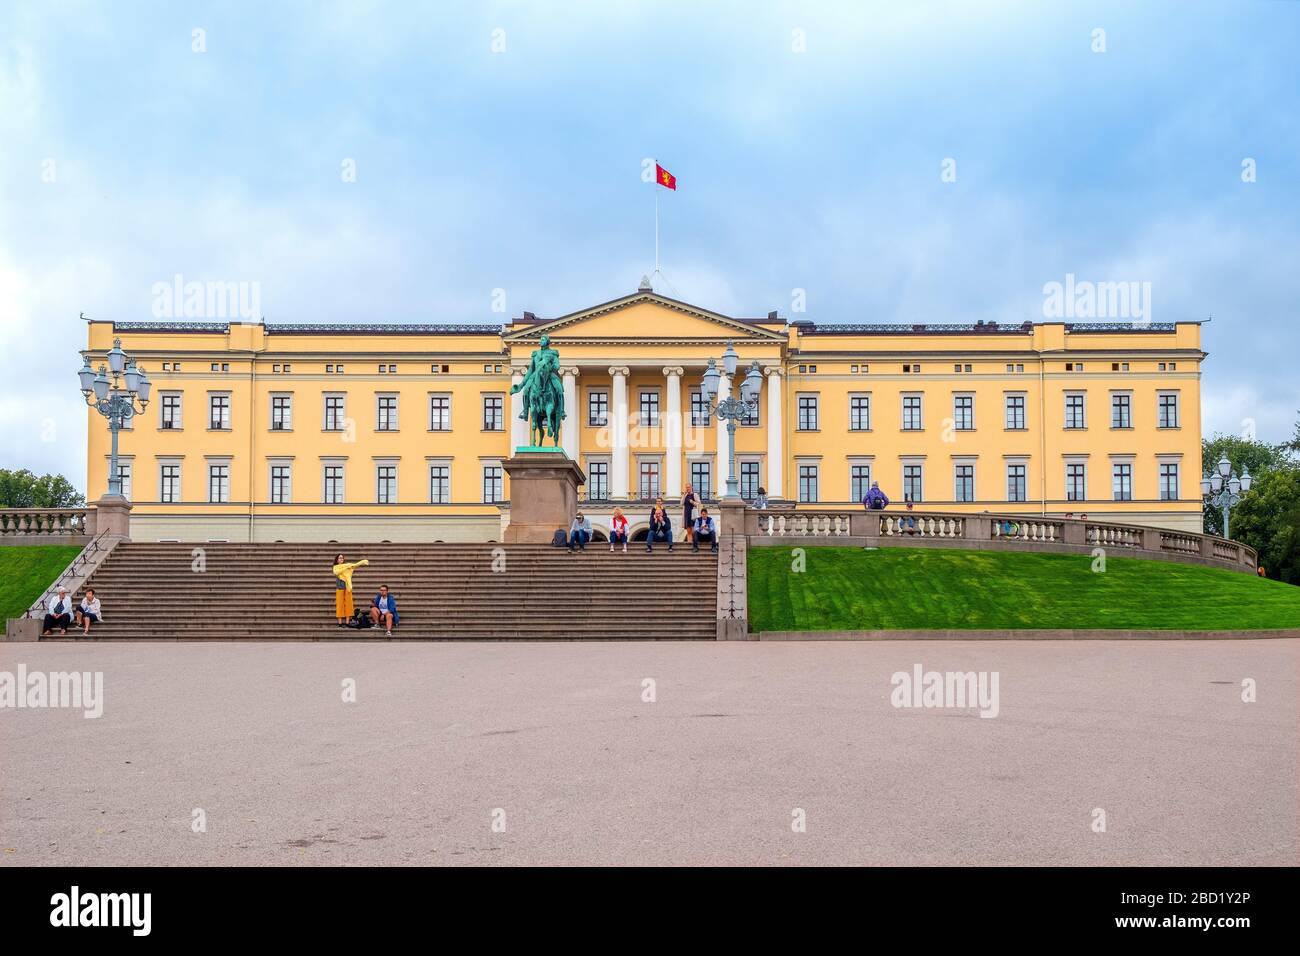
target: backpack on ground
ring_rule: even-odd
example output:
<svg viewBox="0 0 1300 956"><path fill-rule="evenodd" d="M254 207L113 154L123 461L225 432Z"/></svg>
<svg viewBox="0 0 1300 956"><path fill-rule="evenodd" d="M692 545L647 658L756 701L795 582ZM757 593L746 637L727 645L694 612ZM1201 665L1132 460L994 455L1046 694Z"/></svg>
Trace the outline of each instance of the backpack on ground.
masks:
<svg viewBox="0 0 1300 956"><path fill-rule="evenodd" d="M370 616L368 608L356 608L351 626L356 629L368 629L373 626L373 622Z"/></svg>
<svg viewBox="0 0 1300 956"><path fill-rule="evenodd" d="M563 530L558 529L554 532L551 544L554 547L567 547L567 536Z"/></svg>

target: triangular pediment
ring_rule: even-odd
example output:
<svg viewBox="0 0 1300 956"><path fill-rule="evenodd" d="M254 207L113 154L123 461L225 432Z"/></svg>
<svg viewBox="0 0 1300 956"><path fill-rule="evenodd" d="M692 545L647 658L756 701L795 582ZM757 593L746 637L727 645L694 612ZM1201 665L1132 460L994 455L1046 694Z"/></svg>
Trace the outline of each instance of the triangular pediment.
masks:
<svg viewBox="0 0 1300 956"><path fill-rule="evenodd" d="M635 340L714 341L724 338L740 340L785 342L787 336L777 328L765 327L750 320L736 319L648 291L644 291L557 318L514 328L503 337L508 342L534 342L544 333L559 342L615 342Z"/></svg>

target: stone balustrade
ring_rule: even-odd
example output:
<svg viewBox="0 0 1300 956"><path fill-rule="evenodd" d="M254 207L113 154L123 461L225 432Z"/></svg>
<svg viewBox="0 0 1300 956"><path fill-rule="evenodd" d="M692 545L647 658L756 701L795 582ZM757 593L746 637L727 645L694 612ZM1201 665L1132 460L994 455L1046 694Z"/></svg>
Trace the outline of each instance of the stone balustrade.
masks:
<svg viewBox="0 0 1300 956"><path fill-rule="evenodd" d="M802 543L838 544L874 547L899 546L941 546L977 549L1000 549L1089 553L1098 548L1142 557L1218 566L1254 574L1258 559L1254 549L1220 537L1109 522L1039 516L947 513L917 510L793 509L758 510L750 508L745 511L744 528L751 545Z"/></svg>
<svg viewBox="0 0 1300 956"><path fill-rule="evenodd" d="M93 534L91 509L79 507L75 508L0 508L0 542L12 544L48 542L57 539L72 539L67 543L83 543Z"/></svg>

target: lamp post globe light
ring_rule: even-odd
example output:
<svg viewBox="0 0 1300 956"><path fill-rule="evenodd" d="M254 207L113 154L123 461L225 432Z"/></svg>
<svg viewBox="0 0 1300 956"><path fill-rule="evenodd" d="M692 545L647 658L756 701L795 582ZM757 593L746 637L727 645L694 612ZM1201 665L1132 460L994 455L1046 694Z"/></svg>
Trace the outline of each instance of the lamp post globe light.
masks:
<svg viewBox="0 0 1300 956"><path fill-rule="evenodd" d="M1210 474L1202 477L1201 484L1202 496L1212 505L1220 509L1223 517L1223 538L1229 538L1229 512L1250 489L1253 480L1246 468L1239 477L1233 471L1230 462L1225 455L1218 463L1216 470Z"/></svg>
<svg viewBox="0 0 1300 956"><path fill-rule="evenodd" d="M739 397L731 395L717 402L721 375L715 359L710 358L702 380L703 396L711 414L727 422L728 444L728 475L724 500L740 500L736 470L735 435L737 421L756 412L762 381L762 374L757 359L751 363L739 389ZM723 356L723 367L729 381L735 375L739 357L729 342Z"/></svg>
<svg viewBox="0 0 1300 956"><path fill-rule="evenodd" d="M85 357L83 366L78 374L82 393L88 407L94 408L108 420L111 434L111 453L108 498L122 498L122 483L119 468L119 432L135 415L143 413L149 404L151 387L146 371L121 349L121 339L115 339L113 348L107 354L107 365L101 364L97 372L91 368L89 357Z"/></svg>

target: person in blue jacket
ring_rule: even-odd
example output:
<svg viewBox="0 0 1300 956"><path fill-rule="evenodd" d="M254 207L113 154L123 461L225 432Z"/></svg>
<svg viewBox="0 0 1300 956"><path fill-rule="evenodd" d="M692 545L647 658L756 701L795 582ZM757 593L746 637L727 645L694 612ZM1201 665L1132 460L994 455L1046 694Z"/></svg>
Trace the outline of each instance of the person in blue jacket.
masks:
<svg viewBox="0 0 1300 956"><path fill-rule="evenodd" d="M862 500L863 506L868 510L883 510L889 503L889 499L880 489L877 482L873 481L868 491Z"/></svg>
<svg viewBox="0 0 1300 956"><path fill-rule="evenodd" d="M381 585L378 593L372 601L370 612L372 622L377 626L382 619L386 628L386 636L391 637L393 627L399 623L400 619L395 598L390 592L387 585Z"/></svg>

